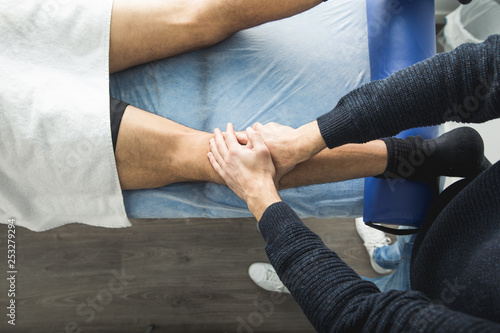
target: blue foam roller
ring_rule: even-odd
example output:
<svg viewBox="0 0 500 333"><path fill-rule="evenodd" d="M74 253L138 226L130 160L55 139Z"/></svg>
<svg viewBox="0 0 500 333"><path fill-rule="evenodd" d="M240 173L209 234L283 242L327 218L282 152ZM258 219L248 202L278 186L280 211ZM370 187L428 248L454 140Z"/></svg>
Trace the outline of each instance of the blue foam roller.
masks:
<svg viewBox="0 0 500 333"><path fill-rule="evenodd" d="M433 56L436 52L434 0L369 0L367 6L370 64L372 80L383 79L397 71ZM435 192L434 185L426 183L400 179L393 180L376 178L366 178L364 186L364 203L363 218L365 222L381 223L419 227L425 218ZM425 127L405 131L396 136L403 138L409 136L420 135L426 139L436 137L439 133L439 127Z"/></svg>

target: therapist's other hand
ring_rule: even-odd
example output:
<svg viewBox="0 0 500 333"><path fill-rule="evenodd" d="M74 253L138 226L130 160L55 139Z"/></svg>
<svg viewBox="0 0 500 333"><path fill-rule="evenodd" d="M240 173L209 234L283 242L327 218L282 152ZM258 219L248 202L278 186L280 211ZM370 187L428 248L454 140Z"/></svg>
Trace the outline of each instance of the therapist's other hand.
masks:
<svg viewBox="0 0 500 333"><path fill-rule="evenodd" d="M252 128L257 132L261 134L265 142L271 153L277 172L278 179L295 168L298 163L305 161L309 159L325 147L325 145L316 122L304 125L296 129L286 126L271 122L265 125L258 123L254 124ZM238 138L242 140L244 137Z"/></svg>
<svg viewBox="0 0 500 333"><path fill-rule="evenodd" d="M232 124L228 124L224 134L218 129L214 130L215 138L210 140L210 147L211 151L208 156L214 169L224 180L229 187L241 198L246 201L250 210L259 221L266 208L272 204L281 200L276 189L276 171L269 151L261 135L251 128L248 128L246 132L246 145L242 145L237 138Z"/></svg>

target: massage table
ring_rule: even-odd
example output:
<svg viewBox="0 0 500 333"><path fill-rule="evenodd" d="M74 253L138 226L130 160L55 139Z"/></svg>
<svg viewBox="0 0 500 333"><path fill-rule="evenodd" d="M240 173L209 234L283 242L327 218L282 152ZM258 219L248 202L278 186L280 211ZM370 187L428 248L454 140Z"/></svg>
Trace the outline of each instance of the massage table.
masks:
<svg viewBox="0 0 500 333"><path fill-rule="evenodd" d="M331 0L299 15L239 32L222 42L212 47L143 65L114 74L110 79L110 95L127 103L198 130L213 132L214 128L225 128L227 122L232 122L237 130L242 130L256 122L275 122L296 128L333 109L339 99L350 91L370 81L383 78L400 69L432 56L435 52L434 0ZM357 179L341 182L308 186L280 191L282 198L302 217L332 218L337 217L360 217L365 210L365 221L418 224L427 210L431 191L428 185L409 181L397 183L395 189L382 179ZM245 203L224 186L211 183L179 183L156 189L122 191L128 218L235 218L251 216ZM412 130L408 133L432 137L437 135L438 128Z"/></svg>

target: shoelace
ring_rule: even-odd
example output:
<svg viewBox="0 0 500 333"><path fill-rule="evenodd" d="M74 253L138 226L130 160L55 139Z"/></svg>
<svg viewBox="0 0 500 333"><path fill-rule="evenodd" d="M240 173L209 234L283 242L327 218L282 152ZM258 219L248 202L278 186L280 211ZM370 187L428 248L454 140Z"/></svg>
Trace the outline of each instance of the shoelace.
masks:
<svg viewBox="0 0 500 333"><path fill-rule="evenodd" d="M368 238L369 238L365 244L368 245L385 245L390 244L391 240L390 238L386 236L384 232L371 228L370 228L366 230L367 235L368 233Z"/></svg>
<svg viewBox="0 0 500 333"><path fill-rule="evenodd" d="M270 270L267 270L266 273L266 280L273 283L278 284L282 284L282 283L277 274L274 272Z"/></svg>
<svg viewBox="0 0 500 333"><path fill-rule="evenodd" d="M266 273L266 280L269 284L273 285L273 287L276 291L281 292L286 288L282 281L280 280L278 276L275 272L271 270L267 270Z"/></svg>

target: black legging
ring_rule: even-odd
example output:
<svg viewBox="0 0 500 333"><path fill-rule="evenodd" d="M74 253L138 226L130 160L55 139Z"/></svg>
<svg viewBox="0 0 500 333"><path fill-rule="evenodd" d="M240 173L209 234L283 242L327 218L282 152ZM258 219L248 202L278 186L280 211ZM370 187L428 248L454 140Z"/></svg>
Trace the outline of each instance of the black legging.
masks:
<svg viewBox="0 0 500 333"><path fill-rule="evenodd" d="M129 104L110 97L110 112L111 128L113 147L116 152L117 138L121 122L126 108Z"/></svg>

